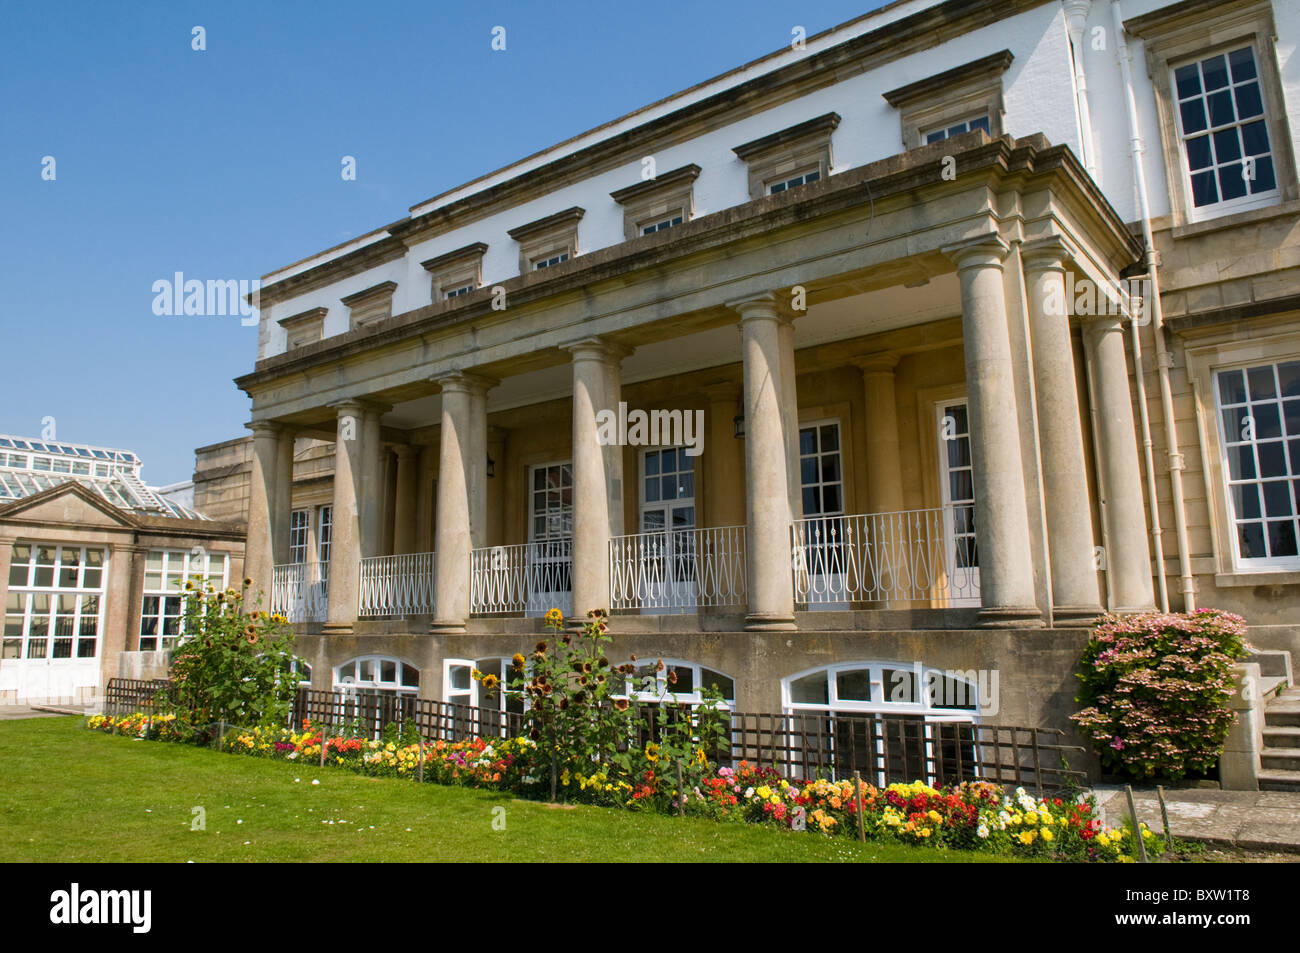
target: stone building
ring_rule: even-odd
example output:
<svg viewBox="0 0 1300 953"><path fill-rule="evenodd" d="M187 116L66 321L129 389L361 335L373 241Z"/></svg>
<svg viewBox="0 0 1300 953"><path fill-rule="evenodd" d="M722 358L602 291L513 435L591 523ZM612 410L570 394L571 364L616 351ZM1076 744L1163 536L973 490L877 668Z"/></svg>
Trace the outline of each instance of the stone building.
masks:
<svg viewBox="0 0 1300 953"><path fill-rule="evenodd" d="M233 521L211 520L177 500L188 492L181 485L152 489L141 480L141 460L131 451L0 435L0 600L4 606L4 627L0 650L0 703L92 704L106 681L116 676L152 677L166 675L168 651L185 632L180 585L196 576L219 587L241 584L243 567L244 515Z"/></svg>
<svg viewBox="0 0 1300 953"><path fill-rule="evenodd" d="M1102 612L1215 606L1244 614L1261 648L1300 649L1297 499L1300 489L1300 198L1290 117L1300 105L1300 8L1288 3L1131 0L901 0L415 205L405 218L265 276L256 366L236 382L252 399L247 571L295 621L316 688L344 685L493 705L468 670L505 672L511 655L532 645L545 609L611 608L617 655L668 660L682 698L713 682L738 709L866 711L1059 727L1073 708L1074 666L1089 621ZM932 670L977 687L979 698L955 705L916 686Z"/></svg>

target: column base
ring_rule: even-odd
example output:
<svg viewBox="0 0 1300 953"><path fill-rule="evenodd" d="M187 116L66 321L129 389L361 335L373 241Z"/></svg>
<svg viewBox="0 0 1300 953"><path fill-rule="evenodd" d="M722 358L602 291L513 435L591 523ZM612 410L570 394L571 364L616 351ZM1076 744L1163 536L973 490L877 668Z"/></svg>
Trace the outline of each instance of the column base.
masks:
<svg viewBox="0 0 1300 953"><path fill-rule="evenodd" d="M783 632L798 631L793 616L758 614L748 614L745 618L745 631L779 631Z"/></svg>
<svg viewBox="0 0 1300 953"><path fill-rule="evenodd" d="M465 620L450 619L436 619L430 622L428 629L430 634L464 634L466 631L466 624Z"/></svg>
<svg viewBox="0 0 1300 953"><path fill-rule="evenodd" d="M976 626L980 628L1034 628L1043 627L1042 612L1035 606L1011 606L1007 607L992 607L981 609L977 617Z"/></svg>
<svg viewBox="0 0 1300 953"><path fill-rule="evenodd" d="M354 631L354 627L352 623L335 622L326 622L322 624L322 634L329 636L343 636L352 635Z"/></svg>
<svg viewBox="0 0 1300 953"><path fill-rule="evenodd" d="M1089 627L1099 620L1105 613L1104 609L1099 605L1075 606L1058 606L1053 609L1053 627Z"/></svg>

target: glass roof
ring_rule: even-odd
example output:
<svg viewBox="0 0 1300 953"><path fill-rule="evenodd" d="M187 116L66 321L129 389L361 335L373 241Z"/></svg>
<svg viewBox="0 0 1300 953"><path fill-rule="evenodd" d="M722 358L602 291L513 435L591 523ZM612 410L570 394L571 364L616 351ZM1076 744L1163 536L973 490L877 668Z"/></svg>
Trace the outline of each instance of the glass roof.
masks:
<svg viewBox="0 0 1300 953"><path fill-rule="evenodd" d="M136 455L128 451L82 445L46 443L0 433L0 446L31 453L0 453L0 505L33 495L69 480L75 480L115 506L134 513L174 518L205 519L201 514L164 497L155 489L144 484L139 478L140 462ZM84 458L110 461L92 467ZM57 462L71 459L75 464Z"/></svg>

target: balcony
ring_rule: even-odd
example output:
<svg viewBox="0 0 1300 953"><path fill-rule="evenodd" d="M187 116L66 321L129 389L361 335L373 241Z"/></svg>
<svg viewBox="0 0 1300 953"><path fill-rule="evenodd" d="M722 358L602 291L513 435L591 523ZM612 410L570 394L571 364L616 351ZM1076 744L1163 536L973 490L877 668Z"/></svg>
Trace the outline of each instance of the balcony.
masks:
<svg viewBox="0 0 1300 953"><path fill-rule="evenodd" d="M284 616L289 622L322 622L326 620L328 607L329 562L319 563L297 563L273 566L269 612Z"/></svg>
<svg viewBox="0 0 1300 953"><path fill-rule="evenodd" d="M641 533L611 538L609 546L611 608L615 610L639 610L644 614L694 611L702 607L743 607L746 602L746 531L744 525Z"/></svg>
<svg viewBox="0 0 1300 953"><path fill-rule="evenodd" d="M548 609L559 608L567 618L572 615L571 537L564 537L527 543L472 549L470 558L471 615L495 615L521 613L529 617L542 616Z"/></svg>
<svg viewBox="0 0 1300 953"><path fill-rule="evenodd" d="M432 615L435 611L436 553L417 553L364 558L360 560L358 614L360 618L391 616Z"/></svg>
<svg viewBox="0 0 1300 953"><path fill-rule="evenodd" d="M796 603L806 604L809 609L848 609L862 603L879 606L921 605L936 608L980 605L979 573L972 506L968 504L938 508L856 515L810 517L793 522L792 529L794 594Z"/></svg>

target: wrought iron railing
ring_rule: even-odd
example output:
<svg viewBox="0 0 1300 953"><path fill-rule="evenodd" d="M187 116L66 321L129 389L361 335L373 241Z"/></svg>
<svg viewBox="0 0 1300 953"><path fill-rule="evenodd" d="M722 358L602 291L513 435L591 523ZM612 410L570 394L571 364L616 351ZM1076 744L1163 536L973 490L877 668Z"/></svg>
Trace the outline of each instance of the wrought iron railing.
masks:
<svg viewBox="0 0 1300 953"><path fill-rule="evenodd" d="M980 597L978 564L972 506L965 505L928 509L857 515L808 517L792 523L792 544L795 602L811 605L922 602L938 607L966 604L977 605Z"/></svg>
<svg viewBox="0 0 1300 953"><path fill-rule="evenodd" d="M360 583L358 613L360 617L421 615L433 614L435 610L436 553L417 553L363 558L360 562Z"/></svg>
<svg viewBox="0 0 1300 953"><path fill-rule="evenodd" d="M328 609L329 562L282 564L273 568L269 611L282 615L290 622L325 621Z"/></svg>
<svg viewBox="0 0 1300 953"><path fill-rule="evenodd" d="M479 615L513 613L540 615L552 608L558 608L567 616L572 615L571 537L565 537L520 544L489 547L471 550L471 614Z"/></svg>
<svg viewBox="0 0 1300 953"><path fill-rule="evenodd" d="M614 537L609 544L611 607L617 609L668 610L693 610L702 606L743 606L746 602L746 534L744 525L640 533Z"/></svg>

